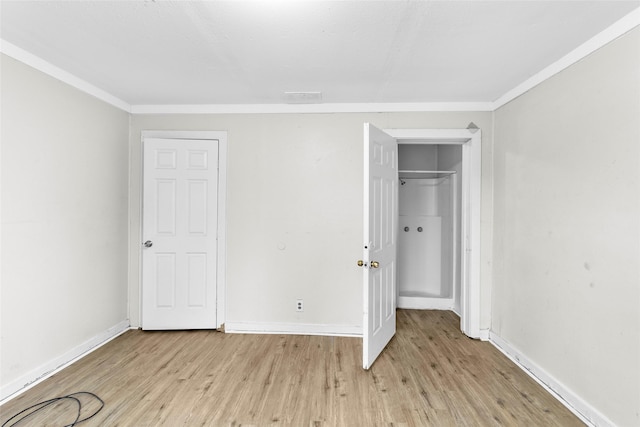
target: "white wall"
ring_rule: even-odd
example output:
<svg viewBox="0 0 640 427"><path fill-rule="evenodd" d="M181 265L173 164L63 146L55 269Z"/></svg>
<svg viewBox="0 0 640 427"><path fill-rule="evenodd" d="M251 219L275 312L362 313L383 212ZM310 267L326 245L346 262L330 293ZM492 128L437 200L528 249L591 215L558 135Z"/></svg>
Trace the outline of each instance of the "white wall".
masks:
<svg viewBox="0 0 640 427"><path fill-rule="evenodd" d="M640 426L640 92L640 28L632 31L506 105L495 112L495 161L494 272L492 310L492 331L611 421L621 426Z"/></svg>
<svg viewBox="0 0 640 427"><path fill-rule="evenodd" d="M462 260L461 254L462 242L461 238L462 232L462 217L461 213L462 205L462 146L456 145L442 145L438 147L438 170L445 170L456 171L455 181L456 185L455 196L455 203L457 211L455 222L455 226L457 230L455 260L456 266L461 266ZM454 310L459 313L461 312L461 275L458 274L455 278L454 285L455 289L454 296ZM482 295L483 301L487 301L491 295L487 295L491 288L491 283L484 287L486 292ZM460 267L456 267L456 271L460 271Z"/></svg>
<svg viewBox="0 0 640 427"><path fill-rule="evenodd" d="M400 144L398 148L398 168L401 170L438 170L438 145Z"/></svg>
<svg viewBox="0 0 640 427"><path fill-rule="evenodd" d="M128 114L93 98L2 54L1 63L2 223L0 361L1 398L48 371L100 337L107 331L126 322L127 316Z"/></svg>
<svg viewBox="0 0 640 427"><path fill-rule="evenodd" d="M465 128L471 120L482 128L488 157L483 159L490 170L491 113L303 114L215 115L132 115L131 148L131 229L130 312L132 324L139 323L140 178L141 130L228 130L227 271L227 323L263 325L268 329L285 329L302 324L303 328L333 332L362 332L362 270L355 264L362 254L363 123L368 121L381 128ZM483 208L485 224L490 223L491 188L489 183ZM489 327L489 299L485 298L482 312L484 329ZM297 314L293 308L297 298L305 299L305 311ZM483 290L489 286L489 268L484 269ZM490 245L484 253L483 265L490 266ZM484 227L483 236L490 235L490 229ZM284 250L277 249L280 243L287 245Z"/></svg>

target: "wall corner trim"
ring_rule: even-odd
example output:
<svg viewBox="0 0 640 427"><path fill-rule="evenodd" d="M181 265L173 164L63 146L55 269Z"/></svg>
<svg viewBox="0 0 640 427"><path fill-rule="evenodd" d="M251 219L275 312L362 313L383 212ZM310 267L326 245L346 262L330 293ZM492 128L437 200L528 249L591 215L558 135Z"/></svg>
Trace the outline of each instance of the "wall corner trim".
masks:
<svg viewBox="0 0 640 427"><path fill-rule="evenodd" d="M529 359L518 349L510 343L502 338L494 332L490 330L489 337L489 342L519 367L573 413L583 422L589 426L606 427L613 427L615 424L591 405L539 366Z"/></svg>
<svg viewBox="0 0 640 427"><path fill-rule="evenodd" d="M0 389L0 406L48 378L117 337L130 329L130 323L128 319L122 321L115 325L73 348L56 358L32 370L7 384L3 384Z"/></svg>
<svg viewBox="0 0 640 427"><path fill-rule="evenodd" d="M602 47L618 38L636 27L640 25L640 8L638 8L582 44L557 61L550 65L504 94L493 103L492 110L494 111L523 94L548 79L581 60Z"/></svg>
<svg viewBox="0 0 640 427"><path fill-rule="evenodd" d="M104 102L127 112L131 112L131 106L124 101L80 78L28 52L0 38L0 52L31 67L63 82L75 88Z"/></svg>

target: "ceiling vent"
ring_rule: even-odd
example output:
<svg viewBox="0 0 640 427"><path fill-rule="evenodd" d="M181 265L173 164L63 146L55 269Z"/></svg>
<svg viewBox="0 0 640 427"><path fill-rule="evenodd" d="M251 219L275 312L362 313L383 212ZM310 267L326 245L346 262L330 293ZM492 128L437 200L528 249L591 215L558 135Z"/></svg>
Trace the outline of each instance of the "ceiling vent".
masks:
<svg viewBox="0 0 640 427"><path fill-rule="evenodd" d="M322 102L322 92L284 92L285 102L289 104L316 104Z"/></svg>

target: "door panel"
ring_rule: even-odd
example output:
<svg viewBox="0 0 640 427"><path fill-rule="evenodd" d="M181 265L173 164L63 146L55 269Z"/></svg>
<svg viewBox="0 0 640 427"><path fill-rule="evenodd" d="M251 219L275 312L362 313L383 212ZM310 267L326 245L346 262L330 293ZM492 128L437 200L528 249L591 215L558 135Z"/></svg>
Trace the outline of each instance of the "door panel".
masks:
<svg viewBox="0 0 640 427"><path fill-rule="evenodd" d="M205 236L207 228L207 209L208 183L204 180L192 180L188 182L188 199L189 203L188 208L188 231L190 236L198 235Z"/></svg>
<svg viewBox="0 0 640 427"><path fill-rule="evenodd" d="M176 183L175 179L168 180L166 179L156 179L156 196L157 198L155 210L156 222L155 220L156 227L155 231L157 235L171 236L175 236L176 218Z"/></svg>
<svg viewBox="0 0 640 427"><path fill-rule="evenodd" d="M175 304L176 268L176 253L156 253L151 261L156 266L155 286L151 291L155 291L156 299L155 306L158 308L173 308Z"/></svg>
<svg viewBox="0 0 640 427"><path fill-rule="evenodd" d="M207 329L216 327L216 271L217 179L218 145L216 140L190 140L146 138L144 142L143 195L143 242L150 242L143 245L142 266L142 329Z"/></svg>
<svg viewBox="0 0 640 427"><path fill-rule="evenodd" d="M364 127L365 160L364 171L365 175L364 204L364 266L363 279L364 299L363 348L363 367L368 370L395 333L396 287L396 249L398 214L397 196L398 192L397 143L395 139L368 123Z"/></svg>

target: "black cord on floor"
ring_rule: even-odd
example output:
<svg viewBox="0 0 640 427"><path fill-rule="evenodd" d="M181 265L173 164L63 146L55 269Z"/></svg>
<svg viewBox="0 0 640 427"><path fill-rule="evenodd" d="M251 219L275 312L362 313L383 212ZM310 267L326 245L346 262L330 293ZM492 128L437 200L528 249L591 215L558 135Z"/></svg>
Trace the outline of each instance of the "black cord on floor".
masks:
<svg viewBox="0 0 640 427"><path fill-rule="evenodd" d="M101 411L104 406L104 401L94 393L82 391L40 402L25 409L16 414L3 423L1 427L11 427L15 426L47 407L57 402L64 400L69 400L75 402L77 405L77 415L73 423L63 426L66 427L73 427L80 423L88 420ZM82 403L76 396L80 395L88 395L100 402L100 406L93 414L81 419ZM8 423L15 419L15 421L11 424Z"/></svg>

